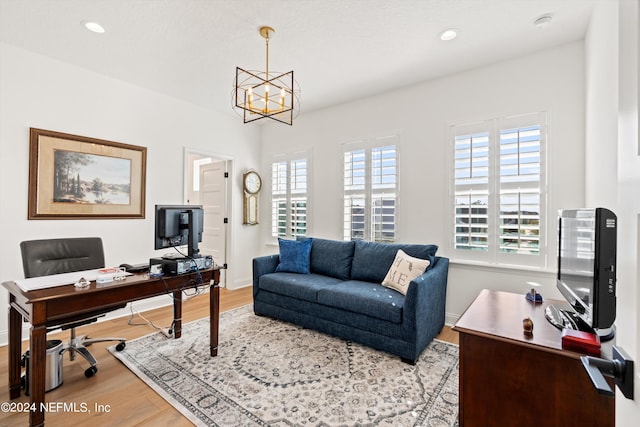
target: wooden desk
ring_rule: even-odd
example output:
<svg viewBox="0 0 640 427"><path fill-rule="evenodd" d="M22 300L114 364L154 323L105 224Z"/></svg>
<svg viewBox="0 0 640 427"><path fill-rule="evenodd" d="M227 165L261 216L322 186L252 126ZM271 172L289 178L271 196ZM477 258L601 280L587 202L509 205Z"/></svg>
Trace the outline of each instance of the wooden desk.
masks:
<svg viewBox="0 0 640 427"><path fill-rule="evenodd" d="M579 359L580 354L562 349L560 332L545 319L544 312L547 305L567 305L561 301L546 301L541 304L534 304L526 300L524 295L487 290L483 290L461 317L452 329L460 333L460 370L459 385L460 425L464 427L493 425L508 426L614 426L615 422L615 399L598 394L589 379ZM533 337L527 338L523 333L522 320L529 316L534 322Z"/></svg>
<svg viewBox="0 0 640 427"><path fill-rule="evenodd" d="M30 405L29 420L30 426L43 426L44 422L45 380L46 336L47 328L82 318L86 314L103 308L116 307L125 303L165 294L172 294L174 302L174 337L180 339L182 323L182 290L197 287L197 273L190 273L185 275L150 278L146 273L129 276L124 280L100 284L93 282L85 289L77 289L72 284L28 292L23 292L13 281L1 283L9 292L9 393L11 399L19 398L21 390L21 347L23 318L31 323L30 342L29 375ZM213 280L210 292L210 344L211 356L217 356L219 308L219 269L209 269L200 271L203 283L207 285Z"/></svg>

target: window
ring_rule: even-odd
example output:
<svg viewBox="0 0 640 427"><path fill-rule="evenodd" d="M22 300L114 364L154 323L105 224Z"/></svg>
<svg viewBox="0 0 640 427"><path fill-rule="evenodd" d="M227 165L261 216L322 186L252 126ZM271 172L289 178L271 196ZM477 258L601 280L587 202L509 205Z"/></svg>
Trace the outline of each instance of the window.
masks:
<svg viewBox="0 0 640 427"><path fill-rule="evenodd" d="M279 155L280 158L272 163L272 237L293 238L306 235L308 227L307 211L308 189L308 160L306 156L292 159L286 159Z"/></svg>
<svg viewBox="0 0 640 427"><path fill-rule="evenodd" d="M343 145L343 163L344 167L343 184L344 214L344 240L367 240L379 242L395 242L396 238L397 182L398 164L397 145L398 139L397 135L365 141L360 141Z"/></svg>
<svg viewBox="0 0 640 427"><path fill-rule="evenodd" d="M546 137L546 113L536 113L452 127L453 167L454 173L452 194L453 218L453 248L460 259L479 260L496 263L500 262L524 265L544 266L543 245L545 214L545 188L544 157Z"/></svg>

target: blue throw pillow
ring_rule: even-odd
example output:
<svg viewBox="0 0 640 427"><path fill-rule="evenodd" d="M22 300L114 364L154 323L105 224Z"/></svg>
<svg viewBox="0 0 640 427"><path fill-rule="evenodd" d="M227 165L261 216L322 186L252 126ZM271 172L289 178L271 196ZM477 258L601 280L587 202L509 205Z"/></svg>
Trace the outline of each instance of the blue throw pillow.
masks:
<svg viewBox="0 0 640 427"><path fill-rule="evenodd" d="M279 237L280 262L276 269L276 272L288 272L306 274L310 274L310 255L312 243L312 239L308 239L299 241L280 239Z"/></svg>
<svg viewBox="0 0 640 427"><path fill-rule="evenodd" d="M319 238L313 238L310 259L310 272L326 276L334 277L343 280L349 280L355 245L355 241L345 241L331 240ZM310 238L298 236L296 240L300 241Z"/></svg>

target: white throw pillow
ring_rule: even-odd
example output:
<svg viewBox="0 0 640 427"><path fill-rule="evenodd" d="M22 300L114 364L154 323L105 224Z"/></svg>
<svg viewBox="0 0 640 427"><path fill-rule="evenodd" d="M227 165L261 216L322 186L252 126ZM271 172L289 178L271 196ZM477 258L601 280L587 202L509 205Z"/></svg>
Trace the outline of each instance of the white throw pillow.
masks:
<svg viewBox="0 0 640 427"><path fill-rule="evenodd" d="M411 281L425 272L431 261L408 256L403 250L399 249L393 262L386 276L382 283L382 285L396 290L405 295Z"/></svg>

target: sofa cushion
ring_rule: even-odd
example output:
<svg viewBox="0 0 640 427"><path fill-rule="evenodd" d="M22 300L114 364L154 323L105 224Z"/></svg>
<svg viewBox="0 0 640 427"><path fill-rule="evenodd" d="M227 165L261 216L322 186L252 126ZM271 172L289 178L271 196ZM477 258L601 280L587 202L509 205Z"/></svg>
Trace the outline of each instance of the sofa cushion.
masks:
<svg viewBox="0 0 640 427"><path fill-rule="evenodd" d="M331 277L314 274L303 275L299 274L282 272L283 273L273 273L262 275L259 280L258 288L264 290L298 299L306 300L312 302L317 302L317 291L324 288L334 286L342 282L341 280Z"/></svg>
<svg viewBox="0 0 640 427"><path fill-rule="evenodd" d="M280 262L276 268L276 272L286 272L308 274L310 273L310 256L312 241L312 239L301 240L301 241L281 239L279 237Z"/></svg>
<svg viewBox="0 0 640 427"><path fill-rule="evenodd" d="M325 239L313 238L310 257L310 272L346 280L350 279L351 269L355 246L355 242L351 241L325 240Z"/></svg>
<svg viewBox="0 0 640 427"><path fill-rule="evenodd" d="M392 244L362 241L356 241L354 255L351 272L351 279L380 283L383 281L395 258L397 252L400 248L407 254L413 257L423 259L432 260L439 246L435 245L405 244Z"/></svg>
<svg viewBox="0 0 640 427"><path fill-rule="evenodd" d="M349 280L329 287L325 287L317 291L317 302L321 304L342 309L380 319L396 323L402 323L402 312L404 304L404 296L397 292L381 285L368 282Z"/></svg>
<svg viewBox="0 0 640 427"><path fill-rule="evenodd" d="M382 285L396 290L404 295L406 295L410 282L425 272L427 268L430 264L429 260L409 256L401 249L399 249L393 262L387 274L382 282Z"/></svg>

